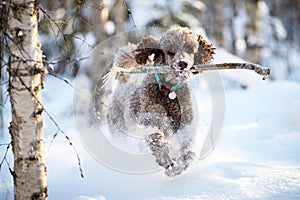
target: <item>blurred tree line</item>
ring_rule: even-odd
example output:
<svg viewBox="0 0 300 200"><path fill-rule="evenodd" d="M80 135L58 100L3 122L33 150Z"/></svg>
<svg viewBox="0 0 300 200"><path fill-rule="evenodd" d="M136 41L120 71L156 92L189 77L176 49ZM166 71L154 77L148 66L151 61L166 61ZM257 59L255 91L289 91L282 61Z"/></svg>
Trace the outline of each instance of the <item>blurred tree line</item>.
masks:
<svg viewBox="0 0 300 200"><path fill-rule="evenodd" d="M199 1L184 0L172 1L168 0L164 1L155 1L145 0L141 1L133 0L129 1L115 0L87 0L65 1L50 0L48 1L41 1L40 32L43 52L47 57L48 61L55 61L55 70L62 73L70 70L75 76L79 66L75 59L80 53L80 46L75 45L83 41L92 46L97 44L115 34L135 28L133 22L137 27L154 26L168 28L175 25L187 26L197 31L200 27L205 31L208 37L217 45L223 47L227 50L249 61L269 65L268 58L277 57L282 64L279 68L284 68L285 72L280 71L286 76L274 74L273 79L295 79L299 80L299 77L294 77L292 73L296 66L293 65L295 61L289 59L292 49L299 48L300 13L296 10L300 10L300 4L298 1L288 0L270 1L272 0L205 0ZM88 36L92 36L92 42L87 39ZM275 65L273 71L277 71Z"/></svg>
<svg viewBox="0 0 300 200"><path fill-rule="evenodd" d="M276 1L266 0L179 0L174 1L134 0L129 1L119 0L78 0L74 1L58 0L40 1L40 17L39 30L43 52L47 64L51 64L56 73L63 73L70 76L76 76L80 65L79 57L83 56L85 51L90 51L96 45L117 33L134 29L136 27L146 27L151 26L163 28L168 28L175 25L186 26L197 32L206 33L207 37L218 47L222 47L248 61L272 67L272 79L279 79L300 80L300 68L296 66L300 63L299 44L300 15L298 11L300 7L299 1L287 0L280 0ZM5 23L1 23L1 86L0 100L3 105L7 95L6 89L7 77L5 66L7 59L4 46L5 40ZM84 70L94 83L98 79L99 73L106 64L105 61L95 60L91 68ZM0 4L1 14L1 20L5 20L5 0Z"/></svg>
<svg viewBox="0 0 300 200"><path fill-rule="evenodd" d="M300 15L298 11L300 7L300 2L291 0L281 0L277 1L265 0L205 0L199 1L185 0L167 1L133 0L129 1L115 0L87 0L65 1L50 0L41 2L42 9L40 28L41 39L43 51L49 61L55 61L55 70L62 73L68 71L76 75L79 65L75 58L80 55L80 45L83 41L92 47L98 44L114 34L130 30L136 27L146 27L153 26L167 28L176 25L187 26L196 31L205 32L215 45L222 47L230 52L251 62L264 64L273 68L273 79L287 79L300 80L300 77L291 72L299 71L296 66L299 46ZM89 75L93 76L97 70L90 69ZM95 63L94 67L101 68L101 65Z"/></svg>

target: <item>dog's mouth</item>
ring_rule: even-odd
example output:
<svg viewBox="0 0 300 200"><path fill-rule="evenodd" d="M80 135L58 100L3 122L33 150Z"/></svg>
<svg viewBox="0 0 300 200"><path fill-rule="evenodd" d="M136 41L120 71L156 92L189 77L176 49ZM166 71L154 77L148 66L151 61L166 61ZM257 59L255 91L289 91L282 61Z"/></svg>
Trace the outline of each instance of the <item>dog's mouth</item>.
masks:
<svg viewBox="0 0 300 200"><path fill-rule="evenodd" d="M172 67L176 70L178 80L181 82L185 81L189 79L191 75L191 72L188 70L192 67L193 63L186 59L181 57L182 58L177 59L172 63Z"/></svg>
<svg viewBox="0 0 300 200"><path fill-rule="evenodd" d="M188 65L188 63L184 60L179 60L175 62L174 62L172 66L177 70L181 71L187 69Z"/></svg>

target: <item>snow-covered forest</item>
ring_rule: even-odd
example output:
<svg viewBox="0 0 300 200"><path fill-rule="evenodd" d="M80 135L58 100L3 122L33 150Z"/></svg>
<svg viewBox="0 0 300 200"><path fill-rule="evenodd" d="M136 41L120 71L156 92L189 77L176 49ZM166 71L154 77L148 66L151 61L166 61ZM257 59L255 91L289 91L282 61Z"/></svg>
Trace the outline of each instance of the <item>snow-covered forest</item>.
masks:
<svg viewBox="0 0 300 200"><path fill-rule="evenodd" d="M38 30L43 56L43 64L46 69L42 91L43 115L43 124L45 139L45 154L47 171L48 199L94 200L115 199L159 199L163 200L194 199L300 199L300 87L300 13L300 2L290 0L286 1L256 0L247 1L219 0L178 0L174 1L142 0L123 1L113 0L59 1L40 1ZM151 154L141 142L140 135L134 135L115 137L110 134L111 130L103 125L103 113L107 105L97 104L99 99L111 102L116 81L113 77L103 88L102 77L113 62L119 48L130 43L136 43L147 33L159 38L170 28L175 26L189 27L195 34L200 34L216 48L213 63L236 63L247 62L256 63L271 69L271 75L265 80L259 75L250 70L235 69L205 72L193 76L187 83L191 90L194 113L196 117L191 126L193 140L192 147L196 152L196 158L184 172L174 177L167 177L163 168L159 167ZM1 12L1 69L0 98L1 102L0 165L0 200L14 199L14 179L11 173L14 167L10 128L12 118L11 100L9 94L9 80L8 65L10 50L6 49L7 38L4 13L10 3L3 0L0 4ZM133 124L133 132L144 131L144 127ZM144 77L140 75L132 75L136 84ZM107 140L116 150L112 150L102 139Z"/></svg>

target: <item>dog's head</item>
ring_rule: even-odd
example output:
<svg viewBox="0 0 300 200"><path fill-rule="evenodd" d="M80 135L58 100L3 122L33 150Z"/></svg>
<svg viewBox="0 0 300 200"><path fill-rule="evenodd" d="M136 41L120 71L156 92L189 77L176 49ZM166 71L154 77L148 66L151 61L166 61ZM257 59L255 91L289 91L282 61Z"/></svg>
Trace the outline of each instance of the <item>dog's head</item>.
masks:
<svg viewBox="0 0 300 200"><path fill-rule="evenodd" d="M178 71L178 77L180 81L184 81L184 80L188 79L191 73L187 71L194 65L194 57L199 47L199 43L197 40L197 35L187 28L176 27L171 29L164 33L160 41L160 46L164 53L165 57L165 64L171 66Z"/></svg>
<svg viewBox="0 0 300 200"><path fill-rule="evenodd" d="M171 66L175 69L178 70L182 70L189 69L193 66L194 62L194 56L198 49L199 45L198 41L197 40L197 36L191 31L187 28L177 27L169 30L165 33L163 35L160 41L160 47L163 51L165 55L165 64Z"/></svg>
<svg viewBox="0 0 300 200"><path fill-rule="evenodd" d="M194 64L204 64L209 63L213 56L214 52L214 48L212 48L212 45L205 41L202 36L198 36L191 31L187 28L179 27L169 29L169 30L161 36L163 37L159 41L155 38L151 36L144 36L137 46L135 59L138 64L142 65L146 65L150 63L157 65L167 65L173 67L178 73L179 80L182 81L188 79L191 74L188 70L192 68Z"/></svg>

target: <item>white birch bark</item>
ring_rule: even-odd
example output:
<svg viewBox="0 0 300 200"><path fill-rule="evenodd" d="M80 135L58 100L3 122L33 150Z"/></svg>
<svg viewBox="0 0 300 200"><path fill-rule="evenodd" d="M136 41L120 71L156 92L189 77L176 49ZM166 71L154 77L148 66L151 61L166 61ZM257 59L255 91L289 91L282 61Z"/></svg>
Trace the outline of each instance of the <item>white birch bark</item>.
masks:
<svg viewBox="0 0 300 200"><path fill-rule="evenodd" d="M8 22L8 29L10 40L9 49L10 53L9 76L9 89L12 112L12 119L10 127L10 131L12 138L14 161L14 196L16 200L27 199L47 199L46 167L45 162L44 143L43 126L41 98L42 80L42 54L38 31L38 1L26 0L12 0L10 3L10 10Z"/></svg>

